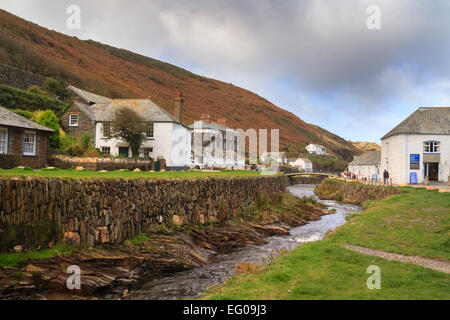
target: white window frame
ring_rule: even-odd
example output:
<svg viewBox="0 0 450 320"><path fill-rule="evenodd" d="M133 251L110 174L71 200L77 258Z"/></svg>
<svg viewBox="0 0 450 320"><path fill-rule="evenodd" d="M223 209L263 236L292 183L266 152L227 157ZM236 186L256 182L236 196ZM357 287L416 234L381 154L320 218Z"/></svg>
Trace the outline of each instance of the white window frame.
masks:
<svg viewBox="0 0 450 320"><path fill-rule="evenodd" d="M69 114L69 126L72 127L78 127L79 125L79 114ZM73 123L72 121L72 117L76 117L76 123Z"/></svg>
<svg viewBox="0 0 450 320"><path fill-rule="evenodd" d="M107 139L111 138L111 123L109 122L103 122L102 125L102 134L104 139ZM109 135L106 135L105 132L105 124L108 128L109 126Z"/></svg>
<svg viewBox="0 0 450 320"><path fill-rule="evenodd" d="M111 147L106 146L102 146L104 147L101 147L101 151L103 154L107 154L111 155ZM109 149L109 153L104 152L104 149Z"/></svg>
<svg viewBox="0 0 450 320"><path fill-rule="evenodd" d="M148 124L148 125L147 129L145 133L145 137L150 140L153 139L154 139L154 125L155 124L152 123ZM151 135L149 135L149 132L151 132Z"/></svg>
<svg viewBox="0 0 450 320"><path fill-rule="evenodd" d="M5 141L3 141L5 144L5 148L2 152L2 150L0 150L0 154L8 154L8 149L9 139L8 132L8 128L0 128L0 132L5 132Z"/></svg>
<svg viewBox="0 0 450 320"><path fill-rule="evenodd" d="M152 147L146 147L142 149L143 153L143 156L146 157L151 157L153 153L154 148ZM145 155L145 150L148 149L149 149L149 151L148 155Z"/></svg>
<svg viewBox="0 0 450 320"><path fill-rule="evenodd" d="M432 140L428 141L424 141L424 153L430 153L439 154L440 152L440 141L437 141ZM429 150L430 151L426 151L427 147Z"/></svg>
<svg viewBox="0 0 450 320"><path fill-rule="evenodd" d="M23 146L22 147L24 156L36 156L37 136L36 132L32 131L24 131L22 142L23 142ZM30 135L33 136L33 152L25 152L25 139L26 135Z"/></svg>

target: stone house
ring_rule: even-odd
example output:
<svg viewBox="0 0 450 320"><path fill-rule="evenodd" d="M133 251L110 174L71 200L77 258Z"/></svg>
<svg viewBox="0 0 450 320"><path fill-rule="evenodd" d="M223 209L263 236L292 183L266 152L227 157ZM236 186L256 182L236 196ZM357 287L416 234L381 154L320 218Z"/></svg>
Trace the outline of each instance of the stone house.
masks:
<svg viewBox="0 0 450 320"><path fill-rule="evenodd" d="M34 168L40 168L46 166L48 162L49 141L49 137L53 134L53 130L40 125L0 106L0 168L9 169L19 166L28 166Z"/></svg>
<svg viewBox="0 0 450 320"><path fill-rule="evenodd" d="M379 181L383 177L380 176L381 156L381 152L377 151L369 151L360 156L355 158L349 165L349 171L357 176L358 179Z"/></svg>
<svg viewBox="0 0 450 320"><path fill-rule="evenodd" d="M111 137L111 129L110 124L114 117L116 111L122 108L129 108L135 111L148 122L148 129L144 134L146 138L141 148L140 157L145 158L164 159L168 170L181 170L188 169L191 163L191 129L182 123L183 100L180 93L175 99L175 110L176 116L172 116L162 108L149 99L110 99L70 86L68 87L74 94L73 105L62 118L62 127L69 134L75 137L79 137L86 132L91 135L93 145L103 153L113 156L120 156L131 157L131 149L126 142Z"/></svg>
<svg viewBox="0 0 450 320"><path fill-rule="evenodd" d="M306 148L309 154L322 155L327 155L327 150L324 146L316 144L309 144Z"/></svg>
<svg viewBox="0 0 450 320"><path fill-rule="evenodd" d="M299 158L297 159L290 159L289 164L292 167L297 168L301 171L308 172L313 172L313 165L312 161L306 158Z"/></svg>
<svg viewBox="0 0 450 320"><path fill-rule="evenodd" d="M210 115L202 115L199 121L195 121L190 127L192 130L192 154L193 166L201 168L209 167L222 168L245 169L245 157L241 155L241 143L244 138L240 132L228 127L224 118L220 119L216 122L212 122Z"/></svg>
<svg viewBox="0 0 450 320"><path fill-rule="evenodd" d="M415 182L420 183L430 181L448 183L450 172L450 107L432 108L422 107L418 109L382 138L381 165L381 173L386 169L390 175L394 184L401 184Z"/></svg>

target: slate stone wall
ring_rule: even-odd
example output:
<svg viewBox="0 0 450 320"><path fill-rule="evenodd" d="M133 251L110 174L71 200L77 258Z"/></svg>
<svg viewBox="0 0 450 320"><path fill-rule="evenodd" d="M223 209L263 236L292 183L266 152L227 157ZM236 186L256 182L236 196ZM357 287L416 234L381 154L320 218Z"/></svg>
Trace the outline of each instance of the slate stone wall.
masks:
<svg viewBox="0 0 450 320"><path fill-rule="evenodd" d="M0 232L22 225L31 225L41 221L47 221L56 224L62 236L77 237L81 246L91 246L107 243L118 243L142 233L158 231L163 226L205 224L209 222L222 221L239 215L241 206L248 201L254 201L262 193L271 196L285 191L290 181L285 176L224 179L220 178L171 180L96 180L42 179L37 178L0 180Z"/></svg>

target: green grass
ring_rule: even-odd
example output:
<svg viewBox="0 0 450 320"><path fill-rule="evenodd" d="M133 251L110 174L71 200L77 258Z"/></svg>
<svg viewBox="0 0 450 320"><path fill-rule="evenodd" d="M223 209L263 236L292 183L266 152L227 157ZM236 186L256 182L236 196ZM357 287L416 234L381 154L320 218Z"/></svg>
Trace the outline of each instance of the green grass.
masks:
<svg viewBox="0 0 450 320"><path fill-rule="evenodd" d="M121 171L112 171L103 173L99 172L81 171L76 171L75 169L61 170L45 170L47 169L29 171L15 168L17 169L6 170L0 169L0 178L6 178L19 177L23 178L30 177L57 178L82 179L90 179L94 178L99 179L183 179L206 178L216 177L219 178L233 178L254 177L261 176L261 172L251 171L228 171L226 170L218 172L183 171L181 172L170 171L160 172L148 172L144 171L140 172Z"/></svg>
<svg viewBox="0 0 450 320"><path fill-rule="evenodd" d="M149 239L147 235L145 234L140 234L135 237L135 238L128 240L127 240L123 243L126 245L139 245L148 241Z"/></svg>
<svg viewBox="0 0 450 320"><path fill-rule="evenodd" d="M0 253L0 267L7 266L17 266L20 262L25 261L31 260L46 259L51 258L57 256L69 255L73 253L76 249L64 243L59 243L61 244L56 244L54 248L37 251L35 250L31 250L27 252L21 253Z"/></svg>
<svg viewBox="0 0 450 320"><path fill-rule="evenodd" d="M419 189L406 188L407 193L391 197L385 200L368 203L366 212L352 215L349 222L321 241L305 244L294 250L278 256L274 261L253 274L233 276L221 286L213 287L204 295L204 299L450 299L450 282L449 275L410 264L390 261L357 253L343 248L340 244L349 244L398 253L444 259L449 260L450 237L450 194L441 193ZM381 268L381 290L368 290L366 283L367 279L370 275L365 272L370 265L375 265Z"/></svg>

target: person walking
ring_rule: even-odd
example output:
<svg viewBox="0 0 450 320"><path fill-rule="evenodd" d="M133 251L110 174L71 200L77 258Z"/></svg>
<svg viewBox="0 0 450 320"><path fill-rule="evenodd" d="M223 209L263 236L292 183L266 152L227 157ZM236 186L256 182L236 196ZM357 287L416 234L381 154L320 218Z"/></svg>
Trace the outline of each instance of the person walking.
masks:
<svg viewBox="0 0 450 320"><path fill-rule="evenodd" d="M389 183L389 172L385 169L383 174L384 180L384 185L388 185Z"/></svg>

